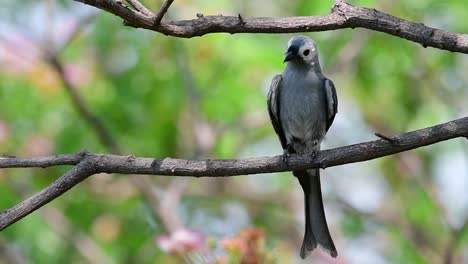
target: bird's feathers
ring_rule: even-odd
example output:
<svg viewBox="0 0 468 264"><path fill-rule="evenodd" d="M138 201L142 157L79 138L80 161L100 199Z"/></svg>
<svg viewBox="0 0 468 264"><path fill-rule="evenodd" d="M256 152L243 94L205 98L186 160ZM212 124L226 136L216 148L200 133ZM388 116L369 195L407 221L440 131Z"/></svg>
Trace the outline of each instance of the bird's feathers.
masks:
<svg viewBox="0 0 468 264"><path fill-rule="evenodd" d="M299 36L290 40L288 44L288 51L297 53L301 49L310 49L315 54L310 61L296 57L286 61L288 65L283 73L275 76L272 81L268 97L268 110L272 124L285 152L303 154L317 152L320 148L320 143L333 122L337 111L338 102L335 87L332 81L322 75L314 42L305 36ZM306 258L306 253L314 249L318 244L333 257L337 257L337 252L329 232L325 216L320 185L319 168L301 171L292 171L298 179L304 191L305 218L306 222L304 238L300 254L302 258Z"/></svg>
<svg viewBox="0 0 468 264"><path fill-rule="evenodd" d="M329 232L324 209L321 190L320 175L319 169L311 169L306 171L294 171L293 174L297 177L304 192L305 220L305 231L304 238L300 253L301 258L305 258L308 252L314 249L318 245L333 257L337 257L337 252L334 244Z"/></svg>
<svg viewBox="0 0 468 264"><path fill-rule="evenodd" d="M287 144L286 140L279 115L280 103L279 96L280 98L282 76L279 74L273 78L268 95L267 103L269 115L274 129L280 140L283 149L287 149Z"/></svg>
<svg viewBox="0 0 468 264"><path fill-rule="evenodd" d="M327 109L327 128L326 130L328 131L334 120L335 116L337 113L338 103L336 91L335 87L332 81L326 78L325 79L324 84L324 88L326 93Z"/></svg>

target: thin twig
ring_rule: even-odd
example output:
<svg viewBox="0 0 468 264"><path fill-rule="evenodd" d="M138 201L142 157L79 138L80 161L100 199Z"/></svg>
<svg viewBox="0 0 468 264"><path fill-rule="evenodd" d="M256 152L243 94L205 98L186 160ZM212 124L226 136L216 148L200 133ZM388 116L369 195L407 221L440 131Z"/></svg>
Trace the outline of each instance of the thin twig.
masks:
<svg viewBox="0 0 468 264"><path fill-rule="evenodd" d="M394 139L390 137L384 135L380 133L377 132L373 134L376 134L374 135L388 142L393 145L398 144L397 140Z"/></svg>
<svg viewBox="0 0 468 264"><path fill-rule="evenodd" d="M165 0L162 5L159 11L154 18L153 25L154 26L158 26L160 23L163 17L166 13L171 5L174 1L175 0Z"/></svg>
<svg viewBox="0 0 468 264"><path fill-rule="evenodd" d="M91 113L86 103L77 92L75 88L67 77L67 76L60 61L57 59L57 54L53 54L49 53L49 58L47 58L50 64L57 72L60 78L64 85L63 85L71 100L73 105L78 112L83 118L93 129L96 133L100 141L113 153L120 153L119 148L115 142L116 142L111 134L105 127L104 123L96 116Z"/></svg>
<svg viewBox="0 0 468 264"><path fill-rule="evenodd" d="M56 47L54 52L55 54L59 54L63 51L62 50L69 46L71 42L75 40L83 31L86 27L88 25L97 17L98 13L96 12L79 19L76 25L74 25L73 30L68 34L63 42L60 46Z"/></svg>

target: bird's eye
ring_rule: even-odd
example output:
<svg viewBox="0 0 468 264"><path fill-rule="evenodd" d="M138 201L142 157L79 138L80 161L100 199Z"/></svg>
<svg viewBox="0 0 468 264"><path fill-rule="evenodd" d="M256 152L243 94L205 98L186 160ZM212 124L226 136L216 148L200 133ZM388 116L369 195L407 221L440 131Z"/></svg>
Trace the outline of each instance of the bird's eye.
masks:
<svg viewBox="0 0 468 264"><path fill-rule="evenodd" d="M306 56L308 56L310 52L310 51L311 50L307 49L303 51L303 55Z"/></svg>

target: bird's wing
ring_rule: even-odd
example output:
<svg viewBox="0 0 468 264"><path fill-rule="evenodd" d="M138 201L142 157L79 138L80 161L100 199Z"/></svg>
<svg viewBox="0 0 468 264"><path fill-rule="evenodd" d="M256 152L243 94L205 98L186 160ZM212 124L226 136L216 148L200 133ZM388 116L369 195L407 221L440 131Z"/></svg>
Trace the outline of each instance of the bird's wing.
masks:
<svg viewBox="0 0 468 264"><path fill-rule="evenodd" d="M324 86L326 98L327 122L326 126L327 128L326 130L328 131L334 120L336 113L337 113L338 101L335 87L332 81L326 78L325 77Z"/></svg>
<svg viewBox="0 0 468 264"><path fill-rule="evenodd" d="M269 115L274 129L280 140L283 149L287 149L287 143L281 122L280 115L280 102L279 98L280 98L281 87L282 77L280 73L273 78L271 83L267 101Z"/></svg>

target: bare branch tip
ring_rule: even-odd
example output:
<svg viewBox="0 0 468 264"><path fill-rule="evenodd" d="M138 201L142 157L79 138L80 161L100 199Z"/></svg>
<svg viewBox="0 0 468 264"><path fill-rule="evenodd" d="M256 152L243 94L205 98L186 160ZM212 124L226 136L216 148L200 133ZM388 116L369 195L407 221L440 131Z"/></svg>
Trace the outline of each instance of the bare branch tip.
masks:
<svg viewBox="0 0 468 264"><path fill-rule="evenodd" d="M238 15L239 23L238 24L242 26L244 26L246 23L240 13Z"/></svg>
<svg viewBox="0 0 468 264"><path fill-rule="evenodd" d="M377 132L373 134L376 134L374 135L388 142L393 145L397 145L399 144L397 139L383 135L383 134Z"/></svg>

